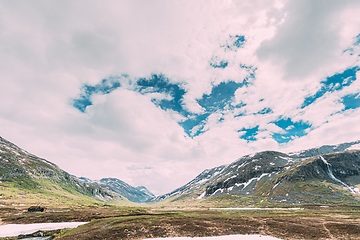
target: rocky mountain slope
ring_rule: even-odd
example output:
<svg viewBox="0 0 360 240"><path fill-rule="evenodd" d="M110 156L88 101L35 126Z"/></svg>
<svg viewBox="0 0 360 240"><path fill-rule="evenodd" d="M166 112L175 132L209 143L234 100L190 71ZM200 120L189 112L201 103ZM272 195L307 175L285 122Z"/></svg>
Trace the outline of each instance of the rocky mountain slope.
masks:
<svg viewBox="0 0 360 240"><path fill-rule="evenodd" d="M170 193L157 197L152 201L161 201L166 200L175 201L178 199L208 199L212 197L227 196L237 196L254 198L257 202L294 203L298 204L303 203L319 203L330 202L334 203L346 201L349 202L358 201L360 197L358 188L360 183L360 150L352 150L336 152L338 150L356 149L359 145L359 141L351 143L342 144L335 146L324 146L317 149L312 149L295 153L286 154L281 152L267 151L245 156L230 164L221 166L211 169L205 170L194 179L185 185L177 189Z"/></svg>
<svg viewBox="0 0 360 240"><path fill-rule="evenodd" d="M105 201L118 200L126 200L119 194L114 192L93 184L81 181L62 170L56 165L46 160L29 153L1 137L0 138L0 187L2 190L0 193L8 190L11 197L13 195L11 188L23 190L31 190L36 192L43 193L43 195L52 196L56 193L60 195L65 192L71 195L77 195L73 198L78 198L82 196L86 196ZM3 198L7 197L0 194L2 199Z"/></svg>
<svg viewBox="0 0 360 240"><path fill-rule="evenodd" d="M104 178L100 180L96 181L87 178L81 177L79 179L84 181L112 191L117 193L125 197L130 201L140 203L145 202L154 198L156 196L150 192L147 188L143 186L133 187L130 185L116 178Z"/></svg>

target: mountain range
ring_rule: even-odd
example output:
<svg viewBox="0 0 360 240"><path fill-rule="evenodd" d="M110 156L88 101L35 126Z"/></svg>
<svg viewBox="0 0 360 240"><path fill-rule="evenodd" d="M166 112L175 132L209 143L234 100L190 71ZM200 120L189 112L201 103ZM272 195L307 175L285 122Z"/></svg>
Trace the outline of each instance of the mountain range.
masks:
<svg viewBox="0 0 360 240"><path fill-rule="evenodd" d="M146 187L142 186L140 186L134 187L116 178L103 178L100 180L92 180L88 178L80 177L79 179L85 182L90 183L103 188L110 190L119 194L126 198L130 201L140 203L145 202L154 198L156 196L150 192Z"/></svg>
<svg viewBox="0 0 360 240"><path fill-rule="evenodd" d="M188 183L169 193L156 197L144 186L134 187L116 178L104 178L100 180L93 180L83 177L77 178L64 171L46 159L40 158L20 148L14 144L0 137L0 199L24 198L25 195L32 196L35 200L45 196L56 201L63 199L93 199L104 201L129 202L163 202L171 203L192 201L203 203L227 199L236 199L235 203L240 205L249 204L259 205L274 204L354 204L360 202L360 141L332 145L328 145L292 153L284 153L273 151L265 151L243 156L232 163L205 170ZM40 195L34 198L34 194Z"/></svg>
<svg viewBox="0 0 360 240"><path fill-rule="evenodd" d="M77 199L84 197L88 197L103 201L122 201L127 202L127 196L130 201L139 202L143 202L155 196L144 187L134 188L118 179L110 178L98 181L92 181L88 179L75 177L71 175L46 159L40 158L20 148L14 144L1 137L0 138L0 198L4 199L9 198L14 198L14 195L31 197L35 200L40 198L37 195L57 200L62 199L66 202L64 198L68 200Z"/></svg>
<svg viewBox="0 0 360 240"><path fill-rule="evenodd" d="M248 198L252 198L255 203L290 203L294 204L355 202L359 200L360 194L358 187L360 187L360 151L355 149L360 149L360 141L330 146L329 145L302 151L287 154L273 151L266 151L244 156L229 165L224 165L210 169L205 170L191 181L183 186L167 194L161 195L151 200L157 202L167 200L173 202L186 199L196 199L200 200L216 197L238 196L243 198L244 202Z"/></svg>

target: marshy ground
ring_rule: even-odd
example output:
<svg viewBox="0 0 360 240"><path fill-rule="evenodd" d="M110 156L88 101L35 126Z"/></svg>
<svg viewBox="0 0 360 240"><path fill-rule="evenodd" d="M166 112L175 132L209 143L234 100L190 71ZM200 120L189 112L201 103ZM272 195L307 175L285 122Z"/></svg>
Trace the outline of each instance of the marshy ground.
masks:
<svg viewBox="0 0 360 240"><path fill-rule="evenodd" d="M44 213L24 213L25 209L8 207L0 208L1 224L18 224L60 222L90 222L75 229L66 229L54 231L42 231L47 235L51 235L56 239L139 239L157 237L173 237L186 236L193 237L238 234L256 234L269 235L283 239L360 239L360 207L344 206L332 206L328 207L318 206L304 206L299 210L217 210L204 208L192 209L174 209L143 207L129 207L105 205L101 206L83 206L70 209L50 209Z"/></svg>

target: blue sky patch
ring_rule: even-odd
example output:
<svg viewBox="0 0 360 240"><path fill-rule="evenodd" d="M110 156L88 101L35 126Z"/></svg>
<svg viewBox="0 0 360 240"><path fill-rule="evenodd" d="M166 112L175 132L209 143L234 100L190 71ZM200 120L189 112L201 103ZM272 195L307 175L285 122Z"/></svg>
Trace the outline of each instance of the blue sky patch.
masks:
<svg viewBox="0 0 360 240"><path fill-rule="evenodd" d="M245 116L247 114L245 112L241 112L235 115L234 114L234 118Z"/></svg>
<svg viewBox="0 0 360 240"><path fill-rule="evenodd" d="M360 34L358 34L355 38L353 45L353 46L357 47L355 46L359 46L360 44ZM342 52L346 53L344 52L349 52L350 55L353 55L354 53L354 47L351 47L350 47L346 49Z"/></svg>
<svg viewBox="0 0 360 240"><path fill-rule="evenodd" d="M354 67L344 71L343 73L338 73L332 76L327 78L326 80L321 82L322 85L320 90L315 94L311 96L305 98L305 99L301 107L302 108L304 108L309 105L315 102L318 98L322 97L325 93L337 91L343 89L343 87L351 85L351 83L355 81L356 79L356 74L358 70L359 72L359 67Z"/></svg>
<svg viewBox="0 0 360 240"><path fill-rule="evenodd" d="M230 82L223 82L218 85L213 87L211 92L209 95L205 94L204 94L202 98L197 100L198 104L204 108L208 112L214 112L219 109L223 109L227 106L229 106L234 96L236 90L244 85L242 84L244 83L236 83L232 81L228 81Z"/></svg>
<svg viewBox="0 0 360 240"><path fill-rule="evenodd" d="M285 119L281 119L277 121L274 122L277 126L283 129L286 133L273 133L273 137L279 144L288 142L296 137L301 137L307 135L307 130L311 128L311 124L302 121L294 122L289 118Z"/></svg>
<svg viewBox="0 0 360 240"><path fill-rule="evenodd" d="M107 94L120 87L121 85L119 81L115 78L111 77L107 79L104 79L99 83L93 86L88 85L84 84L82 88L82 92L78 98L73 99L73 106L82 112L86 112L86 107L92 105L91 98L92 95L97 94Z"/></svg>
<svg viewBox="0 0 360 240"><path fill-rule="evenodd" d="M358 34L355 38L356 40L354 44L355 45L360 45L360 34Z"/></svg>
<svg viewBox="0 0 360 240"><path fill-rule="evenodd" d="M257 139L256 140L256 135L257 135L259 130L259 126L257 126L253 128L244 128L238 131L239 132L244 132L245 130L245 134L244 134L239 138L249 141L256 141Z"/></svg>
<svg viewBox="0 0 360 240"><path fill-rule="evenodd" d="M200 134L201 132L199 131L195 133L193 133L193 135L191 130L196 126L200 125L204 125L206 122L206 120L210 114L211 113L204 113L206 114L201 114L196 116L192 118L190 118L184 121L179 123L179 125L183 127L184 131L190 136L196 136ZM199 130L201 130L200 128Z"/></svg>
<svg viewBox="0 0 360 240"><path fill-rule="evenodd" d="M344 110L352 109L356 109L356 108L360 107L360 93L356 93L358 94L350 94L343 97L342 96L341 102L345 105L345 109Z"/></svg>
<svg viewBox="0 0 360 240"><path fill-rule="evenodd" d="M254 80L255 76L255 73L257 69L257 68L252 67L254 66L249 66L242 64L240 64L239 67L244 69L249 73L249 77L247 78L253 78Z"/></svg>
<svg viewBox="0 0 360 240"><path fill-rule="evenodd" d="M227 40L226 44L221 46L223 48L226 50L230 50L235 51L239 48L243 48L244 44L245 44L246 40L244 35L230 35L228 40Z"/></svg>
<svg viewBox="0 0 360 240"><path fill-rule="evenodd" d="M173 98L171 100L165 99L158 101L153 101L155 105L159 106L164 110L170 109L179 112L186 116L189 114L183 109L182 104L183 95L187 92L177 84L170 83L168 79L161 74L159 75L154 74L149 78L141 78L136 81L137 86L136 90L142 94L145 94L150 92L157 93L164 93L169 95Z"/></svg>
<svg viewBox="0 0 360 240"><path fill-rule="evenodd" d="M230 36L230 38L234 40L233 45L234 47L239 48L244 46L245 42L245 36L243 35L236 35L234 36Z"/></svg>
<svg viewBox="0 0 360 240"><path fill-rule="evenodd" d="M197 115L193 115L189 113L186 116L183 111L182 115L189 118L184 121L179 123L184 129L186 133L190 136L194 137L199 135L204 132L202 130L206 123L207 118L213 113L219 111L229 108L230 109L235 107L231 105L236 90L244 85L243 83L236 83L232 81L227 82L221 82L219 85L213 86L212 90L210 94L204 94L201 99L197 99L198 104L206 111L201 114ZM240 104L239 107L245 106L244 104ZM220 117L219 122L224 121Z"/></svg>
<svg viewBox="0 0 360 240"><path fill-rule="evenodd" d="M256 114L264 114L262 115L266 114L273 113L272 109L270 108L265 108L261 110Z"/></svg>
<svg viewBox="0 0 360 240"><path fill-rule="evenodd" d="M211 62L210 60L210 66L214 68L219 68L223 69L227 67L228 66L228 62L226 61L220 60L222 61L216 61L212 60Z"/></svg>
<svg viewBox="0 0 360 240"><path fill-rule="evenodd" d="M85 112L87 106L91 106L92 104L92 103L89 98L84 96L80 96L79 98L75 99L73 99L73 106L82 112Z"/></svg>

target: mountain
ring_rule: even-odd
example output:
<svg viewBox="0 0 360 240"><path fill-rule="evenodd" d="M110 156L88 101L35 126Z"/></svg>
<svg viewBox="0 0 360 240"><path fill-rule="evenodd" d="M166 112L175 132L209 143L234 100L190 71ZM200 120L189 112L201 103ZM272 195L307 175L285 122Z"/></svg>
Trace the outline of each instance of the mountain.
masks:
<svg viewBox="0 0 360 240"><path fill-rule="evenodd" d="M360 193L358 189L360 182L360 150L348 150L359 147L359 141L351 143L334 146L324 146L317 149L312 149L294 153L287 154L273 151L266 151L244 156L229 165L225 165L210 169L204 171L191 181L185 185L167 194L159 196L152 200L155 202L167 200L174 202L182 199L196 199L201 200L219 197L236 196L243 198L243 200L250 199L256 203L292 203L296 204L313 203L352 203L360 200ZM346 150L348 151L335 152L339 150Z"/></svg>
<svg viewBox="0 0 360 240"><path fill-rule="evenodd" d="M81 177L79 179L84 181L112 191L117 193L125 197L130 201L140 203L145 202L154 198L156 196L150 192L147 188L143 186L133 187L130 185L118 179L114 178L104 178L100 180L96 181L87 178Z"/></svg>
<svg viewBox="0 0 360 240"><path fill-rule="evenodd" d="M56 165L42 158L40 158L20 148L14 144L0 137L0 198L3 200L7 199L28 198L34 201L40 201L46 198L59 202L73 201L74 199L91 201L91 198L104 201L123 200L127 200L119 194L93 184L81 181L61 169Z"/></svg>
<svg viewBox="0 0 360 240"><path fill-rule="evenodd" d="M289 155L298 157L303 158L326 154L331 153L339 152L343 151L356 149L360 149L360 139L359 141L355 141L348 143L343 143L336 145L326 145L316 148L312 148L307 150L303 150L303 151L289 153Z"/></svg>
<svg viewBox="0 0 360 240"><path fill-rule="evenodd" d="M147 198L149 199L155 198L155 195L151 192L144 186L139 186L135 187L137 190L142 192L146 195L150 197Z"/></svg>

